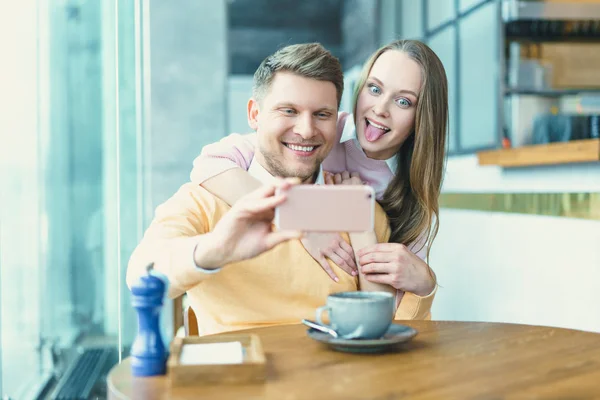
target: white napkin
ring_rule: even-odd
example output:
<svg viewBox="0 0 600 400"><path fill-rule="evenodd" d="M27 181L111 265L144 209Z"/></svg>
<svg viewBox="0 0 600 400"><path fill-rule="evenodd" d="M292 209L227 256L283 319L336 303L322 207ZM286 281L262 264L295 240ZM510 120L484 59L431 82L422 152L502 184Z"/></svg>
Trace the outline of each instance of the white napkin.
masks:
<svg viewBox="0 0 600 400"><path fill-rule="evenodd" d="M242 344L239 342L224 342L222 343L190 344L184 345L180 356L180 364L185 365L212 364L239 364L243 363L243 356L244 354Z"/></svg>

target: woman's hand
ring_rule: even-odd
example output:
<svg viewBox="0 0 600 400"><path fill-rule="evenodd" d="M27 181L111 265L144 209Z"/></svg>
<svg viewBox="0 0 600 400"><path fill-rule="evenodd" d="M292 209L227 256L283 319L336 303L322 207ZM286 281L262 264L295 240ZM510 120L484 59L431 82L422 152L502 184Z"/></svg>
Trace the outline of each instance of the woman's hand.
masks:
<svg viewBox="0 0 600 400"><path fill-rule="evenodd" d="M321 266L325 271L334 281L338 282L339 280L326 258L330 259L337 265L351 276L356 276L358 273L355 261L353 248L337 233L306 232L301 240L302 244L309 253Z"/></svg>
<svg viewBox="0 0 600 400"><path fill-rule="evenodd" d="M361 179L358 173L354 172L350 173L347 171L343 171L345 172L334 174L329 173L324 171L324 176L325 184L340 185L342 184L347 185L361 185L365 184Z"/></svg>
<svg viewBox="0 0 600 400"><path fill-rule="evenodd" d="M399 290L413 293L419 296L428 296L434 289L436 284L433 272L427 264L420 258L413 253L404 245L396 243L383 243L365 247L357 252L359 264L361 265L361 270L367 280L371 282L389 285Z"/></svg>

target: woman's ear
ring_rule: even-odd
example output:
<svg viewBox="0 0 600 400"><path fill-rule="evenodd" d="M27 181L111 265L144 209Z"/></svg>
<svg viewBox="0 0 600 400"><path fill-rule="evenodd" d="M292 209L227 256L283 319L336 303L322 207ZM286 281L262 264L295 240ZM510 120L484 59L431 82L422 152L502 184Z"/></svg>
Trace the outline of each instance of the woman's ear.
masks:
<svg viewBox="0 0 600 400"><path fill-rule="evenodd" d="M257 100L253 98L250 98L247 105L247 117L249 126L255 131L257 130L258 126L259 104Z"/></svg>

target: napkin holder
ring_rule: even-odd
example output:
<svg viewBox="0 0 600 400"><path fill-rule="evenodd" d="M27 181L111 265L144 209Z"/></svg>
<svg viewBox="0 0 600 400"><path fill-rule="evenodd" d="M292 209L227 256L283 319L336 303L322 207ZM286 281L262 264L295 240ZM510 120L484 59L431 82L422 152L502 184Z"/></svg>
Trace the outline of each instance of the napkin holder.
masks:
<svg viewBox="0 0 600 400"><path fill-rule="evenodd" d="M167 363L168 375L171 386L184 386L207 383L220 384L263 382L266 380L266 360L260 339L256 334L223 334L204 337L175 337L171 344L170 355ZM226 342L240 342L243 350L243 362L238 364L181 364L181 354L185 345L190 344L224 343Z"/></svg>

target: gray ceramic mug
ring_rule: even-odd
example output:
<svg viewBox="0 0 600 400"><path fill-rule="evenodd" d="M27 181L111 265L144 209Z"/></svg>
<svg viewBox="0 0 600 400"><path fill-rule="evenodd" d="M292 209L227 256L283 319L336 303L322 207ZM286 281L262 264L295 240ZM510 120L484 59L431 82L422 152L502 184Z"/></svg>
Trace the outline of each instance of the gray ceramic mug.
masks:
<svg viewBox="0 0 600 400"><path fill-rule="evenodd" d="M386 332L392 323L394 314L394 295L384 292L357 292L342 292L333 294L328 296L326 305L318 308L316 312L316 319L319 324L331 327L343 338L349 338L374 339L382 337ZM325 310L329 315L330 324L328 325L322 321L322 315Z"/></svg>

